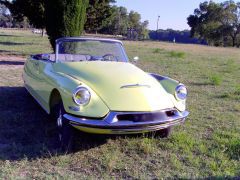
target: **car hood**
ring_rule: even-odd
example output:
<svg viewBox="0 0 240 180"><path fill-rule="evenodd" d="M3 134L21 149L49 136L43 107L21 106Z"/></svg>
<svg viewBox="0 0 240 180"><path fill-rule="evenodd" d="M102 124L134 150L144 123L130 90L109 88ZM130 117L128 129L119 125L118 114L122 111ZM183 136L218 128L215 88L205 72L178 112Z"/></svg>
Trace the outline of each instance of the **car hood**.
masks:
<svg viewBox="0 0 240 180"><path fill-rule="evenodd" d="M112 111L155 111L174 107L173 103L169 97L168 93L163 88L158 81L140 69L133 65L129 63L119 62L109 62L96 61L92 62L80 62L58 63L54 64L54 70L76 79L88 86L96 92L96 93Z"/></svg>

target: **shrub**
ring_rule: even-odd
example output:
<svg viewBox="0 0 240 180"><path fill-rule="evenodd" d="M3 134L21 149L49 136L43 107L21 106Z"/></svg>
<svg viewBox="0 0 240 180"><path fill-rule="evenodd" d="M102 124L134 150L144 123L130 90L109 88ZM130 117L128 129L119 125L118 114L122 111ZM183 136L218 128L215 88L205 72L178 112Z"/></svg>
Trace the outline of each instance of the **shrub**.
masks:
<svg viewBox="0 0 240 180"><path fill-rule="evenodd" d="M220 75L214 74L215 75L211 75L209 78L211 84L216 86L221 85L222 81L222 77Z"/></svg>
<svg viewBox="0 0 240 180"><path fill-rule="evenodd" d="M159 53L165 50L163 49L157 48L153 50L153 53Z"/></svg>
<svg viewBox="0 0 240 180"><path fill-rule="evenodd" d="M186 55L185 52L183 52L171 51L169 54L170 57L177 58L185 58Z"/></svg>

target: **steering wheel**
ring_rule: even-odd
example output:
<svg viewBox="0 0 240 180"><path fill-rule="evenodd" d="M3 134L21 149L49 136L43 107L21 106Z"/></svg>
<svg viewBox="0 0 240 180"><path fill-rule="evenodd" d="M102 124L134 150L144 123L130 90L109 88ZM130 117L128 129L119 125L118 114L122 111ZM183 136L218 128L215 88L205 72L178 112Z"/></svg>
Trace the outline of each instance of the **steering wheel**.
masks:
<svg viewBox="0 0 240 180"><path fill-rule="evenodd" d="M116 55L115 57L113 54L106 54L102 56L104 60L111 61L117 61Z"/></svg>

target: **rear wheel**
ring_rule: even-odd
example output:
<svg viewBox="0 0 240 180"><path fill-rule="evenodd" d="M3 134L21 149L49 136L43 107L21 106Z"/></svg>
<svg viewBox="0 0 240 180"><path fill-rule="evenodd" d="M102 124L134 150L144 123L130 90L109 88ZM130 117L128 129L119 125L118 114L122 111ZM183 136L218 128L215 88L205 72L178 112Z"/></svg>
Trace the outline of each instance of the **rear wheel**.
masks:
<svg viewBox="0 0 240 180"><path fill-rule="evenodd" d="M66 113L62 102L61 102L54 107L55 121L57 128L57 135L59 147L60 147L62 151L67 152L69 152L73 150L74 135L75 133L73 132L75 132L74 128L70 125L69 120L68 120L62 116Z"/></svg>

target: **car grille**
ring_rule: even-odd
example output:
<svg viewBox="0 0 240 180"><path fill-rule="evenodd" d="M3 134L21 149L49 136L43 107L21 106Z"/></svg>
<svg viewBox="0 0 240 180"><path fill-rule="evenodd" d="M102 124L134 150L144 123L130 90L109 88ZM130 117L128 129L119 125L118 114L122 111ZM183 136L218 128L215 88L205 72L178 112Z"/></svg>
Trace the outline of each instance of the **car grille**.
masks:
<svg viewBox="0 0 240 180"><path fill-rule="evenodd" d="M145 113L141 113L123 114L117 115L118 122L119 121L124 121L141 122L147 122L154 121L165 120L169 119L173 116L176 115L177 111L178 110L168 110L164 111L158 112Z"/></svg>

